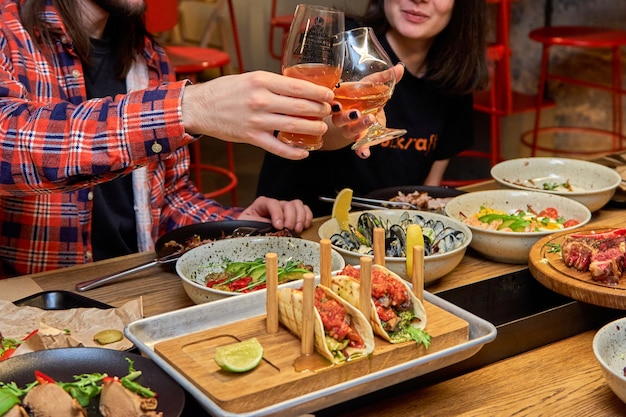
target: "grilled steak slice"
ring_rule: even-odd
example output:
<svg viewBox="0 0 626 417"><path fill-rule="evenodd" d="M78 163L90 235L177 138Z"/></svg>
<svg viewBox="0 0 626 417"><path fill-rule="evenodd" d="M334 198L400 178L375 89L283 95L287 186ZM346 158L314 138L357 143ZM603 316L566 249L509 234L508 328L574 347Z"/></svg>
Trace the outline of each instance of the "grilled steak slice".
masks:
<svg viewBox="0 0 626 417"><path fill-rule="evenodd" d="M590 271L593 280L599 282L611 285L617 285L624 269L626 248L626 228L623 228L604 233L576 234L567 235L561 246L563 260L566 265L580 271Z"/></svg>
<svg viewBox="0 0 626 417"><path fill-rule="evenodd" d="M618 248L612 248L606 251L598 253L593 257L589 267L593 280L610 285L617 285L624 269L624 253Z"/></svg>

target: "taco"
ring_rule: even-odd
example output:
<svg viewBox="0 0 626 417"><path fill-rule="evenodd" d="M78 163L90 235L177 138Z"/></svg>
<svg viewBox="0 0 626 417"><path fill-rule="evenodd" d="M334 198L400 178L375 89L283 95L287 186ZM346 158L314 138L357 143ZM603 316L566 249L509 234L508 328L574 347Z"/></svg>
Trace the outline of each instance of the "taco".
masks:
<svg viewBox="0 0 626 417"><path fill-rule="evenodd" d="M370 320L374 333L392 343L400 343L412 340L424 344L427 349L430 344L430 337L424 330L427 318L424 306L414 294L408 284L396 274L384 267L374 264L372 268L372 280L371 315ZM338 275L332 277L331 290L353 306L359 306L360 300L360 270L351 265L347 265Z"/></svg>
<svg viewBox="0 0 626 417"><path fill-rule="evenodd" d="M333 363L339 363L365 357L374 351L374 337L372 329L368 321L360 311L340 298L326 287L319 285L315 288L314 329L314 344L316 351ZM303 302L304 296L302 289L283 288L278 291L279 321L298 337L302 337L303 309Z"/></svg>

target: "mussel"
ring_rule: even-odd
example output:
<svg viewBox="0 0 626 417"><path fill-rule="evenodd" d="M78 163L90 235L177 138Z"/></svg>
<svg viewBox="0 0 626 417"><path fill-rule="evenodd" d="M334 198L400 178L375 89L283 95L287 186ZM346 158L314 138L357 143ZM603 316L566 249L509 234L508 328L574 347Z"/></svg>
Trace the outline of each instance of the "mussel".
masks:
<svg viewBox="0 0 626 417"><path fill-rule="evenodd" d="M340 248L363 254L373 254L374 228L379 227L384 228L385 244L385 257L406 257L406 230L410 224L416 224L421 227L424 237L424 252L426 256L438 253L444 253L452 250L461 245L466 235L461 231L448 227L441 220L426 219L421 214L402 213L397 224L378 216L371 212L364 212L359 216L356 227L351 225L350 230L341 232L331 236L331 243Z"/></svg>

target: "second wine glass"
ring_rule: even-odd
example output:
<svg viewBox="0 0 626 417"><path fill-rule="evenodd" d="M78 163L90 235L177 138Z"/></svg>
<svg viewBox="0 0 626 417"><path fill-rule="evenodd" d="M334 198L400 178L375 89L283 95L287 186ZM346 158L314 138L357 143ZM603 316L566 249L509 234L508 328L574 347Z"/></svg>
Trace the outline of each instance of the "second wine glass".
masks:
<svg viewBox="0 0 626 417"><path fill-rule="evenodd" d="M394 65L389 57L380 44L372 28L368 27L362 27L343 32L337 36L335 44L344 52L343 70L340 82L335 91L335 99L341 103L343 110L357 109L363 114L372 114L376 116L377 112L384 106L391 96L395 87L396 81ZM352 145L352 150L365 145L370 146L399 137L406 134L407 130L387 128L381 125L377 120L368 130L365 136Z"/></svg>
<svg viewBox="0 0 626 417"><path fill-rule="evenodd" d="M282 67L282 73L287 76L306 80L333 89L341 77L343 54L342 46L333 47L333 38L344 30L344 12L321 6L299 4L296 8L283 54ZM319 149L323 145L322 136L304 135L280 131L277 136L280 140L293 146L311 150Z"/></svg>

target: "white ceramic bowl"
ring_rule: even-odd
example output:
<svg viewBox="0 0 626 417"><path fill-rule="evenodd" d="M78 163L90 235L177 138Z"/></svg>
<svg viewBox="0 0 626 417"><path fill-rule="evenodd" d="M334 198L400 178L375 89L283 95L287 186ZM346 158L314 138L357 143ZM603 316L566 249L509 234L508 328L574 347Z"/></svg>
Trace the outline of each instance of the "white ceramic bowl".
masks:
<svg viewBox="0 0 626 417"><path fill-rule="evenodd" d="M623 372L626 367L626 317L612 321L601 328L594 337L592 345L594 354L602 369L603 376L611 389L623 402L626 402L626 377Z"/></svg>
<svg viewBox="0 0 626 417"><path fill-rule="evenodd" d="M268 252L277 253L279 266L284 265L289 258L295 261L302 261L306 264L313 266L314 274L319 275L320 267L320 243L298 238L286 237L244 237L225 239L212 242L194 248L183 254L176 264L176 270L182 281L183 287L190 298L197 304L203 303L241 294L232 292L218 290L206 287L202 278L209 272L218 272L223 269L216 267L208 270L206 266L210 264L218 264L225 259L232 261L252 261L258 258L264 258ZM338 252L331 250L332 271L342 270L346 263ZM301 281L293 281L282 285L291 285L302 286Z"/></svg>
<svg viewBox="0 0 626 417"><path fill-rule="evenodd" d="M610 201L621 181L621 177L614 169L589 161L564 158L539 157L513 159L501 162L492 167L491 175L500 187L542 192L560 195L573 199L585 205L593 212L601 208ZM573 187L573 191L565 190L544 190L544 184L562 184L568 182Z"/></svg>
<svg viewBox="0 0 626 417"><path fill-rule="evenodd" d="M350 223L356 227L359 216L365 212L372 213L381 218L387 220L392 224L398 224L401 214L406 213L412 216L417 214L428 220L442 221L444 225L463 232L465 236L461 246L446 253L429 255L424 257L424 284L430 284L452 271L461 261L472 238L472 233L466 225L456 220L443 215L428 211L404 210L367 210L350 213ZM406 257L385 257L385 266L409 282L406 267ZM322 224L318 230L318 234L321 239L330 239L334 235L340 232L340 228L336 220L331 218ZM347 264L360 265L360 257L373 255L364 255L333 245L334 249L342 255Z"/></svg>
<svg viewBox="0 0 626 417"><path fill-rule="evenodd" d="M568 219L574 219L578 221L578 225L570 228L552 231L530 232L511 232L495 230L489 230L469 225L473 235L470 247L489 259L504 263L523 264L528 262L530 250L534 243L543 237L557 231L572 229L588 223L591 218L591 213L589 209L577 201L557 195L535 191L524 191L512 189L502 189L472 192L458 196L446 204L445 211L447 215L460 221L480 211L481 206L512 213L520 209L526 210L528 205L538 212L546 208L552 207L557 209L560 215Z"/></svg>

